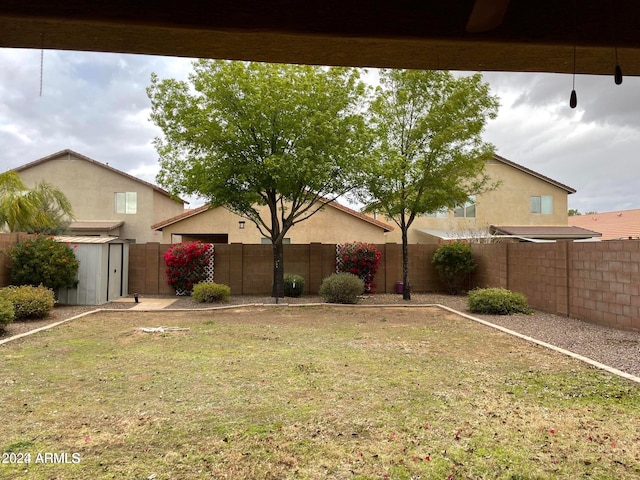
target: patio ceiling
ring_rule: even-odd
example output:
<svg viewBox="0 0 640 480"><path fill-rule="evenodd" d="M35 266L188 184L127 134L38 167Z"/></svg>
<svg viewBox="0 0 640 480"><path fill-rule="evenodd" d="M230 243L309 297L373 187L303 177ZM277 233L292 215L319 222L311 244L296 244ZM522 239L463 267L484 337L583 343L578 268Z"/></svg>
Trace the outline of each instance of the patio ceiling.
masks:
<svg viewBox="0 0 640 480"><path fill-rule="evenodd" d="M475 0L371 0L367 2L352 0L185 0L133 1L127 0L4 0L0 5L0 46L138 53L176 56L220 58L293 63L481 71L573 72L574 44L576 48L576 72L613 75L616 50L624 75L640 75L640 2L633 0L511 0L501 25L483 33L468 33L465 28Z"/></svg>

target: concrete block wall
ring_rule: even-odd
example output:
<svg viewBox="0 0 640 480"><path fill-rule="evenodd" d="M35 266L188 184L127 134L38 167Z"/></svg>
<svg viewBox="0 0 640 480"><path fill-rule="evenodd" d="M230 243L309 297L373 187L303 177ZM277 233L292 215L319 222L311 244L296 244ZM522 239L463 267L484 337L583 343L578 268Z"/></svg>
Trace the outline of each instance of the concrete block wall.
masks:
<svg viewBox="0 0 640 480"><path fill-rule="evenodd" d="M571 275L569 281L570 315L596 323L623 329L640 331L640 240L622 240L596 243L575 243L571 245L569 262Z"/></svg>
<svg viewBox="0 0 640 480"><path fill-rule="evenodd" d="M526 294L530 304L534 308L564 315L568 315L567 246L567 242L533 244L517 243L507 244L508 286L510 290L521 292Z"/></svg>
<svg viewBox="0 0 640 480"><path fill-rule="evenodd" d="M508 243L500 243L498 244L472 244L471 247L478 265L472 276L472 287L498 287L507 288L508 282L508 272L507 253Z"/></svg>

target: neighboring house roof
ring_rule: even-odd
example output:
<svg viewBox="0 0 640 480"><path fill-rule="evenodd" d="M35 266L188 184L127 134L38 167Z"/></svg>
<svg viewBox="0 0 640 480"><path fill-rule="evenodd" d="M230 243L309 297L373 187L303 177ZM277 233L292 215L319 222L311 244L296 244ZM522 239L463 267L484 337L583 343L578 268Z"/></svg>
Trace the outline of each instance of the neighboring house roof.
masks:
<svg viewBox="0 0 640 480"><path fill-rule="evenodd" d="M204 205L194 209L186 209L183 213L162 221L150 226L151 230L157 230L162 231L163 228L171 225L178 222L191 217L208 210L210 205Z"/></svg>
<svg viewBox="0 0 640 480"><path fill-rule="evenodd" d="M350 208L333 201L321 199L324 204L328 206L344 212L357 218L372 224L382 229L386 232L394 230L394 227ZM181 214L155 224L151 226L151 229L162 231L163 228L169 226L185 219L199 214L209 209L209 205L204 205L198 208L187 210Z"/></svg>
<svg viewBox="0 0 640 480"><path fill-rule="evenodd" d="M640 239L640 209L633 209L631 210L626 210L574 216L567 217L569 224L578 227L587 228L595 230L602 234L602 240L628 239Z"/></svg>
<svg viewBox="0 0 640 480"><path fill-rule="evenodd" d="M497 226L491 225L490 229L492 233L500 235L509 235L519 237L545 239L579 239L596 237L600 237L600 233L582 228L573 226Z"/></svg>
<svg viewBox="0 0 640 480"><path fill-rule="evenodd" d="M504 164L508 165L521 171L528 174L540 179L553 185L564 190L569 194L576 193L576 190L566 185L556 181L550 178L507 159L498 155L494 155L494 159Z"/></svg>
<svg viewBox="0 0 640 480"><path fill-rule="evenodd" d="M124 221L112 221L106 220L104 221L77 221L69 223L69 230L78 231L111 231L116 229L120 227L124 224Z"/></svg>
<svg viewBox="0 0 640 480"><path fill-rule="evenodd" d="M153 184L140 179L134 176L83 155L69 149L65 149L60 151L33 161L13 169L13 171L19 172L49 161L59 158L65 155L72 155L77 158L91 163L95 165L116 173L149 187L158 192L171 198L174 198L169 192ZM179 198L177 200L183 203L189 203Z"/></svg>

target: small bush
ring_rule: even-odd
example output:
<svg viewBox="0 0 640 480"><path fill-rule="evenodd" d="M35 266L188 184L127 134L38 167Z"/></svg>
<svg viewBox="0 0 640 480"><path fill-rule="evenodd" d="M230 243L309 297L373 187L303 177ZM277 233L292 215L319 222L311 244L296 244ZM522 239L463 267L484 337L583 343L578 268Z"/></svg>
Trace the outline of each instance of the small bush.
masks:
<svg viewBox="0 0 640 480"><path fill-rule="evenodd" d="M15 316L13 304L10 300L4 298L0 298L0 330L4 329L4 327L13 321Z"/></svg>
<svg viewBox="0 0 640 480"><path fill-rule="evenodd" d="M192 295L191 294L193 300L199 303L219 303L228 301L231 293L229 286L222 284L202 282L194 285Z"/></svg>
<svg viewBox="0 0 640 480"><path fill-rule="evenodd" d="M302 294L304 289L305 281L303 277L299 275L286 273L284 275L284 295L287 297L300 297Z"/></svg>
<svg viewBox="0 0 640 480"><path fill-rule="evenodd" d="M358 296L364 292L364 281L352 273L337 273L325 278L322 283L320 289L320 294L327 303L354 304L358 302Z"/></svg>
<svg viewBox="0 0 640 480"><path fill-rule="evenodd" d="M464 285L470 273L475 269L477 265L473 256L471 248L468 244L460 242L441 246L436 251L432 259L432 263L440 279L450 294L457 294L464 290Z"/></svg>
<svg viewBox="0 0 640 480"><path fill-rule="evenodd" d="M11 284L16 285L30 285L34 286L43 285L56 291L61 288L75 288L78 282L77 278L79 263L72 248L66 244L55 241L52 237L42 236L35 236L29 239L20 242L10 249L8 253L11 259Z"/></svg>
<svg viewBox="0 0 640 480"><path fill-rule="evenodd" d="M55 302L54 291L41 285L37 287L29 286L10 286L0 290L0 298L10 301L14 307L15 321L44 318L54 308Z"/></svg>
<svg viewBox="0 0 640 480"><path fill-rule="evenodd" d="M531 313L527 300L524 294L512 291L502 288L486 288L473 290L468 295L468 306L471 312L477 313L506 315L516 313Z"/></svg>

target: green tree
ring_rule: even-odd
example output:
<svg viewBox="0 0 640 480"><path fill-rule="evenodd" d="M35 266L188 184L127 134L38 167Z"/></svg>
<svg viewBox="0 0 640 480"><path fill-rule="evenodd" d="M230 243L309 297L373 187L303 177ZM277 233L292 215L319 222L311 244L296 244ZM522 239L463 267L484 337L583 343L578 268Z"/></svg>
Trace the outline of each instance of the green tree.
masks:
<svg viewBox="0 0 640 480"><path fill-rule="evenodd" d="M578 209L569 209L568 212L568 216L580 216L582 215L579 211Z"/></svg>
<svg viewBox="0 0 640 480"><path fill-rule="evenodd" d="M380 70L380 83L370 108L372 127L376 135L376 144L372 151L372 159L366 172L366 186L360 195L368 210L384 213L398 225L402 233L404 300L410 299L407 233L416 216L446 208L462 206L470 200L470 196L492 188L484 171L485 162L494 155L494 146L482 141L481 135L489 118L495 118L499 104L497 98L490 95L489 84L483 83L481 74L456 78L448 71Z"/></svg>
<svg viewBox="0 0 640 480"><path fill-rule="evenodd" d="M38 183L33 189L29 189L23 182L18 173L10 170L0 174L0 228L4 228L11 232L20 231L30 233L57 234L65 230L73 217L71 204L62 191L50 183L44 182Z"/></svg>
<svg viewBox="0 0 640 480"><path fill-rule="evenodd" d="M195 61L188 83L169 79L161 80L154 74L147 92L152 104L151 118L164 134L155 141L161 164L158 182L174 194L195 194L208 199L211 205L222 205L234 212L249 218L273 245L273 297L283 297L283 239L291 227L315 214L324 204L352 190L357 182L366 150L367 126L361 114L365 88L356 69L205 60ZM260 215L260 206L267 205L269 214Z"/></svg>

